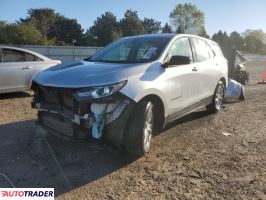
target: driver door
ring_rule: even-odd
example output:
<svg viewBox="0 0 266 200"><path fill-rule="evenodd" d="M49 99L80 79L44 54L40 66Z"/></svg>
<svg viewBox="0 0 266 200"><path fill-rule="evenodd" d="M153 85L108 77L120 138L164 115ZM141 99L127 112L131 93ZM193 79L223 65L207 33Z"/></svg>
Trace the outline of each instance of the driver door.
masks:
<svg viewBox="0 0 266 200"><path fill-rule="evenodd" d="M178 111L180 111L186 108L195 103L195 96L198 92L200 85L199 75L197 77L197 71L194 70L194 65L193 60L192 51L189 39L187 37L183 37L177 39L170 48L167 55L171 57L172 56L186 56L191 59L191 63L184 65L176 65L168 66L166 69L170 91L168 96L169 100L169 114L174 114Z"/></svg>

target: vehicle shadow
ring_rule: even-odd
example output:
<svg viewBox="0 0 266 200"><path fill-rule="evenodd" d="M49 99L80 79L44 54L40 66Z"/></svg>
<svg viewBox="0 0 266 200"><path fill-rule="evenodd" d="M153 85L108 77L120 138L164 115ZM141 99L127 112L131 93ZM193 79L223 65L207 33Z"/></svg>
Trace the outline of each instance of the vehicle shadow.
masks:
<svg viewBox="0 0 266 200"><path fill-rule="evenodd" d="M60 139L51 135L47 135L43 130L36 126L34 120L30 120L0 125L0 175L0 187L50 187L55 188L55 192L56 196L86 184L112 173L121 168L136 160L136 158L128 158L128 156L122 154L106 145L101 146L90 143L79 143Z"/></svg>
<svg viewBox="0 0 266 200"><path fill-rule="evenodd" d="M0 94L0 100L6 99L21 98L31 97L33 95L28 92L16 92L14 93L10 93Z"/></svg>

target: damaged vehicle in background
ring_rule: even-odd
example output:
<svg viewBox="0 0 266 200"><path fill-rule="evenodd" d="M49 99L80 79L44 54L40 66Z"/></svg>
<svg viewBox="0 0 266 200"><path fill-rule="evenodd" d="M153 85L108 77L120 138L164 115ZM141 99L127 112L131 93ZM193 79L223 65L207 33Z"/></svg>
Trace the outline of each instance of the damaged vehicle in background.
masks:
<svg viewBox="0 0 266 200"><path fill-rule="evenodd" d="M172 121L205 106L209 112L217 112L221 109L228 78L227 62L216 42L199 37L190 35L160 34L152 34L124 38L109 45L91 57L69 65L60 65L44 71L36 77L32 88L35 94L32 104L34 108L38 109L38 120L40 125L53 134L62 135L76 139L89 138L99 140L104 140L129 153L140 156L146 153L150 150L152 138L163 126Z"/></svg>

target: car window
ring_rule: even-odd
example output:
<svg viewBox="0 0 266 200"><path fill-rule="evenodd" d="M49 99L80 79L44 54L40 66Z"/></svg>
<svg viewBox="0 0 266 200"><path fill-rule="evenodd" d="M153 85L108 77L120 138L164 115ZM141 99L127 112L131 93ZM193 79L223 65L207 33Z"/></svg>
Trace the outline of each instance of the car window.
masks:
<svg viewBox="0 0 266 200"><path fill-rule="evenodd" d="M133 43L128 43L130 44L122 44L120 45L116 48L111 49L107 54L106 52L106 56L105 54L102 59L104 60L113 61L126 61L128 58L130 51L130 50L132 47Z"/></svg>
<svg viewBox="0 0 266 200"><path fill-rule="evenodd" d="M44 60L40 58L36 56L35 56L35 61L42 61Z"/></svg>
<svg viewBox="0 0 266 200"><path fill-rule="evenodd" d="M26 54L26 61L32 62L30 61L35 61L35 56L31 54L27 53Z"/></svg>
<svg viewBox="0 0 266 200"><path fill-rule="evenodd" d="M34 55L29 53L25 53L26 57L26 61L30 62L39 61L44 61L42 59Z"/></svg>
<svg viewBox="0 0 266 200"><path fill-rule="evenodd" d="M209 53L209 57L212 58L216 57L215 56L215 54L213 50L207 42L206 45L207 43L207 48Z"/></svg>
<svg viewBox="0 0 266 200"><path fill-rule="evenodd" d="M84 60L95 62L127 63L142 63L154 61L156 59L157 59L163 50L167 45L171 38L150 38L146 37L140 38L136 38L131 38L122 39L118 41L114 42L106 47L102 50L97 53L93 56Z"/></svg>
<svg viewBox="0 0 266 200"><path fill-rule="evenodd" d="M195 52L195 62L200 62L205 61L209 59L209 52L206 42L204 40L196 38L191 38L191 40L192 40Z"/></svg>
<svg viewBox="0 0 266 200"><path fill-rule="evenodd" d="M3 62L21 62L26 61L25 53L20 51L7 49L3 49L2 54Z"/></svg>
<svg viewBox="0 0 266 200"><path fill-rule="evenodd" d="M219 45L215 43L211 43L211 47L215 53L216 55L224 57L224 56L219 46L217 46Z"/></svg>
<svg viewBox="0 0 266 200"><path fill-rule="evenodd" d="M192 52L189 40L188 39L188 38L183 37L185 38L180 38L175 41L171 47L168 54L170 54L172 56L186 56L190 58L192 61Z"/></svg>

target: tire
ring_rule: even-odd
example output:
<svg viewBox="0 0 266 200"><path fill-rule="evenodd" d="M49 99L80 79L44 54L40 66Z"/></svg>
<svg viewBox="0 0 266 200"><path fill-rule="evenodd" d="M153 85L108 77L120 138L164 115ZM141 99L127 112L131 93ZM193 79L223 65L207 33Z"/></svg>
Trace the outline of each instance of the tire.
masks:
<svg viewBox="0 0 266 200"><path fill-rule="evenodd" d="M207 111L210 113L215 113L219 112L222 108L224 100L225 88L225 87L222 81L219 81L216 87L213 97L212 102L211 104L207 106Z"/></svg>
<svg viewBox="0 0 266 200"><path fill-rule="evenodd" d="M125 132L123 146L127 153L132 154L136 156L141 156L149 152L154 128L154 106L152 102L150 101L143 101L136 105L136 107L133 112L130 118Z"/></svg>

